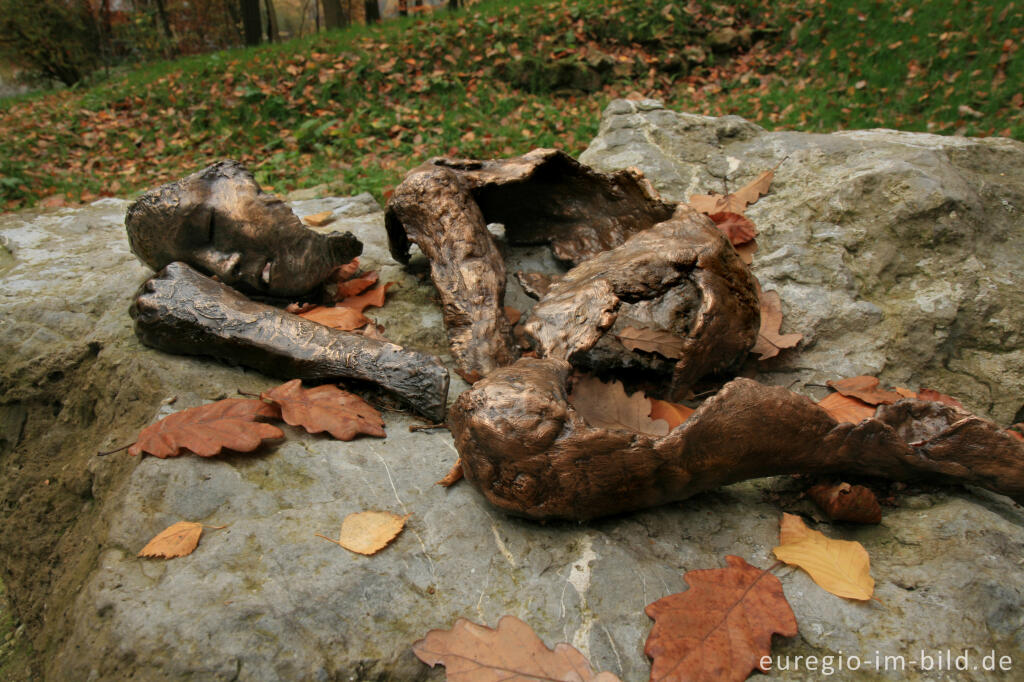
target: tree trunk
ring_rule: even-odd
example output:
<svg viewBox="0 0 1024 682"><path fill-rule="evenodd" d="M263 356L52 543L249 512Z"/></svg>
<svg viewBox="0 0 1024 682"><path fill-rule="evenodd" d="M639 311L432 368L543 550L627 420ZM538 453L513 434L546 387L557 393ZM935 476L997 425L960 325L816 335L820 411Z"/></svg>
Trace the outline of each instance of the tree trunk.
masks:
<svg viewBox="0 0 1024 682"><path fill-rule="evenodd" d="M454 11L458 9L460 5L460 0L448 0L448 4L447 6L449 10Z"/></svg>
<svg viewBox="0 0 1024 682"><path fill-rule="evenodd" d="M169 42L173 45L174 39L173 33L172 33L166 7L166 0L157 0L155 1L157 12L157 16L163 32Z"/></svg>
<svg viewBox="0 0 1024 682"><path fill-rule="evenodd" d="M278 27L278 22L275 8L272 0L265 0L266 18L267 16L266 29L268 42L279 42L280 39Z"/></svg>
<svg viewBox="0 0 1024 682"><path fill-rule="evenodd" d="M244 31L245 45L260 45L262 32L260 7L259 0L239 0L239 5L242 16Z"/></svg>
<svg viewBox="0 0 1024 682"><path fill-rule="evenodd" d="M349 23L355 25L364 25L367 23L366 10L366 4L364 0L346 0L347 8L347 12Z"/></svg>
<svg viewBox="0 0 1024 682"><path fill-rule="evenodd" d="M378 0L365 0L365 10L367 23L375 23L380 21L380 10Z"/></svg>
<svg viewBox="0 0 1024 682"><path fill-rule="evenodd" d="M345 26L345 17L341 5L341 0L322 0L324 21L325 28L329 30L339 28Z"/></svg>

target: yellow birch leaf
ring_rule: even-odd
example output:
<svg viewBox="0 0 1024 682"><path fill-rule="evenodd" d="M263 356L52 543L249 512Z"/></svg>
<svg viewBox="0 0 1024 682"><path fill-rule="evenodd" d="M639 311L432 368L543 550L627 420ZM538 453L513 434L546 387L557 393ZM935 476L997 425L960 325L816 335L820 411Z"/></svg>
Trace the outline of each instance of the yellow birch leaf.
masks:
<svg viewBox="0 0 1024 682"><path fill-rule="evenodd" d="M365 511L348 515L343 521L340 533L340 538L336 541L322 535L318 536L329 540L351 551L366 555L372 555L384 548L403 530L406 521L411 515L400 516L389 512L373 511Z"/></svg>
<svg viewBox="0 0 1024 682"><path fill-rule="evenodd" d="M173 558L188 555L197 547L203 528L202 523L186 522L182 521L174 524L167 528L156 536L138 553L139 557Z"/></svg>
<svg viewBox="0 0 1024 682"><path fill-rule="evenodd" d="M773 549L775 556L783 562L800 567L822 588L837 596L859 600L869 600L873 595L874 581L870 574L870 558L861 543L828 538L819 531L808 528L798 516L785 514L782 523L787 523L786 517L793 517L788 521L789 527L784 534L780 528L780 545ZM802 538L799 526L804 526Z"/></svg>

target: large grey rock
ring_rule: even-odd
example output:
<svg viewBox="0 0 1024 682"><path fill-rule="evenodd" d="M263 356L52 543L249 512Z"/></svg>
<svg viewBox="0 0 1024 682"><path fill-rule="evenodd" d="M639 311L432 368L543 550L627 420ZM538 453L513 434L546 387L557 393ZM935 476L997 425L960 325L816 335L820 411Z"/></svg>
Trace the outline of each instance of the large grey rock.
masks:
<svg viewBox="0 0 1024 682"><path fill-rule="evenodd" d="M633 166L643 171L665 198L684 202L693 194L734 191L769 168L778 166L771 191L746 211L760 231L753 267L764 288L779 290L785 316L782 330L805 335L799 348L761 366L762 379L799 390L839 377L866 374L879 376L884 383L915 388L922 385L959 397L970 409L1006 424L1024 405L1024 203L1024 144L1005 138L974 139L883 130L814 134L766 131L736 116L715 118L669 111L656 101L617 101L607 106L598 136L580 159L605 171Z"/></svg>
<svg viewBox="0 0 1024 682"><path fill-rule="evenodd" d="M757 566L772 566L782 499L787 509L810 511L805 502L793 502L784 480L740 484L678 504L585 525L531 523L502 516L463 483L447 491L433 484L456 458L447 433L409 433L409 416L386 413L388 437L342 443L287 427L288 441L258 454L217 458L133 459L123 453L97 458L95 452L132 441L141 427L174 410L275 383L257 374L199 358L172 357L140 346L132 334L126 308L136 287L150 274L129 254L122 223L126 202L105 200L88 207L0 216L0 396L0 566L13 610L34 647L35 675L50 680L391 680L443 678L414 659L408 646L433 627L448 627L460 616L493 626L504 613L529 622L549 645L566 640L625 680L646 680L649 668L642 646L651 625L642 607L660 597L685 589L684 571L722 566L725 554L738 554ZM862 541L871 555L879 602L860 604L829 596L796 569L778 570L800 624L800 636L776 643L781 654L858 656L868 671L876 653L919 661L921 652L969 650L973 663L992 650L1024 662L1024 578L1018 561L1024 546L1024 514L1018 506L982 491L920 491L904 496L877 527L821 526L829 535ZM366 243L364 263L383 268L382 279L400 281L377 316L395 341L443 355L444 333L422 259L403 271L387 257L382 212L365 198L297 201L300 215L334 208L340 221L324 229L350 229ZM395 543L372 558L354 555L313 535L335 535L345 514L367 508L413 515ZM152 535L178 519L228 526L206 532L194 554L167 562L137 559L134 555ZM677 114L652 108L637 115L633 134L667 140L683 127ZM639 157L672 169L680 192L688 191L687 166L638 146ZM802 373L804 349L796 349L769 378ZM516 253L515 268L551 262L549 253ZM763 253L786 231L755 215L765 233ZM706 123L706 131L723 125L753 139L757 130L742 122ZM791 308L800 282L777 279ZM776 191L800 194L781 166ZM836 278L834 298L853 297L846 276ZM819 345L843 332L839 327L816 330ZM819 679L820 673L777 672L781 679ZM839 224L829 243L850 239ZM931 680L927 672L909 671L899 676ZM665 192L670 185L647 168ZM650 117L664 125L639 128ZM875 209L847 203L850 212ZM513 289L514 306L527 300Z"/></svg>

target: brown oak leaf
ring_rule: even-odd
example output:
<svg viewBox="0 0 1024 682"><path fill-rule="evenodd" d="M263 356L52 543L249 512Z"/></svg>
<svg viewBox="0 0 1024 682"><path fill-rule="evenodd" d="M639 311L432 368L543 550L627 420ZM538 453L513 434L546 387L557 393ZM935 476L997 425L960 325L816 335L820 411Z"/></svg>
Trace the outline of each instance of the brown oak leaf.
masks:
<svg viewBox="0 0 1024 682"><path fill-rule="evenodd" d="M848 397L838 392L830 394L818 402L818 406L826 410L837 422L857 424L864 420L874 416L876 408L856 398Z"/></svg>
<svg viewBox="0 0 1024 682"><path fill-rule="evenodd" d="M351 331L369 324L370 320L361 312L353 308L336 306L332 307L318 306L298 314L299 316L329 327L345 331Z"/></svg>
<svg viewBox="0 0 1024 682"><path fill-rule="evenodd" d="M357 257L350 262L337 267L329 276L327 281L334 282L339 282L348 280L354 277L359 270L359 258Z"/></svg>
<svg viewBox="0 0 1024 682"><path fill-rule="evenodd" d="M879 380L872 376L862 375L833 381L826 381L827 385L845 396L856 398L871 405L890 404L905 398L900 392L883 390L879 388Z"/></svg>
<svg viewBox="0 0 1024 682"><path fill-rule="evenodd" d="M335 296L335 300L340 300L358 295L378 282L379 276L378 271L371 271L359 277L355 277L338 283Z"/></svg>
<svg viewBox="0 0 1024 682"><path fill-rule="evenodd" d="M186 409L168 416L142 430L137 440L127 451L134 456L145 453L161 458L179 456L184 449L203 457L216 456L224 449L240 452L249 452L259 447L263 440L284 438L284 433L277 426L257 421L259 419L280 419L278 408L258 400L233 398Z"/></svg>
<svg viewBox="0 0 1024 682"><path fill-rule="evenodd" d="M689 203L695 210L708 214L727 212L742 214L746 207L768 192L774 177L774 168L764 172L752 181L737 191L723 196L719 194L703 195L694 195L690 197Z"/></svg>
<svg viewBox="0 0 1024 682"><path fill-rule="evenodd" d="M503 309L504 315L511 325L516 325L522 317L522 312L516 308L508 306L504 306Z"/></svg>
<svg viewBox="0 0 1024 682"><path fill-rule="evenodd" d="M358 396L341 390L335 385L323 385L308 389L303 388L299 379L295 379L261 394L261 398L272 401L280 407L282 418L290 425L304 427L308 433L320 433L326 431L339 440L348 441L361 434L385 437L384 423L380 413Z"/></svg>
<svg viewBox="0 0 1024 682"><path fill-rule="evenodd" d="M763 291L758 284L757 288L760 302L761 324L756 342L751 352L758 353L761 361L777 356L781 350L796 346L803 337L801 334L780 334L780 329L783 317L780 297L776 291Z"/></svg>
<svg viewBox="0 0 1024 682"><path fill-rule="evenodd" d="M655 621L645 645L645 654L653 659L650 680L655 681L691 681L712 682L745 680L752 670L761 668L761 658L770 654L772 633L789 637L797 634L796 618L784 595L781 582L773 574L750 565L740 557L726 556L727 568L688 571L684 577L689 586L687 591L667 596L648 605L644 611Z"/></svg>
<svg viewBox="0 0 1024 682"><path fill-rule="evenodd" d="M756 237L757 231L753 222L742 214L730 212L721 212L708 215L711 219L726 236L734 247L750 242Z"/></svg>
<svg viewBox="0 0 1024 682"><path fill-rule="evenodd" d="M360 294L355 296L351 296L339 301L335 307L346 307L354 309L361 312L367 307L371 306L380 307L385 304L387 290L394 285L394 282L389 282L382 285L379 285Z"/></svg>
<svg viewBox="0 0 1024 682"><path fill-rule="evenodd" d="M464 471L462 465L461 458L458 458L447 474L441 479L435 482L435 484L446 488L451 486L464 478Z"/></svg>
<svg viewBox="0 0 1024 682"><path fill-rule="evenodd" d="M500 619L495 630L464 619L457 620L451 630L434 629L412 645L413 652L422 661L432 667L438 664L445 666L448 682L524 682L541 680L573 682L618 682L619 678L608 671L595 674L589 662L578 650L566 643L560 643L550 650L528 624L513 616L506 615Z"/></svg>
<svg viewBox="0 0 1024 682"><path fill-rule="evenodd" d="M758 248L757 242L754 239L748 242L735 247L734 247L737 253L745 264L750 265L753 261L753 255L757 252Z"/></svg>
<svg viewBox="0 0 1024 682"><path fill-rule="evenodd" d="M656 353L670 359L680 359L685 351L685 339L675 334L662 330L647 328L639 328L627 326L615 337L628 349Z"/></svg>
<svg viewBox="0 0 1024 682"><path fill-rule="evenodd" d="M578 379L569 397L569 401L586 422L595 427L615 428L659 436L667 434L669 430L668 423L662 420L653 420L650 416L652 408L650 400L640 390L628 396L621 382L616 381L606 384L591 376L583 376Z"/></svg>
<svg viewBox="0 0 1024 682"><path fill-rule="evenodd" d="M137 556L141 557L162 558L174 558L188 555L194 551L197 546L203 530L203 524L199 523L181 521L171 525L152 539L140 551ZM212 527L217 529L225 527Z"/></svg>
<svg viewBox="0 0 1024 682"><path fill-rule="evenodd" d="M866 487L843 482L836 484L821 483L808 489L807 494L825 513L832 520L844 521L867 524L876 524L881 522L882 511L879 503L874 493Z"/></svg>
<svg viewBox="0 0 1024 682"><path fill-rule="evenodd" d="M957 399L934 390L926 388L921 388L917 395L918 399L928 401L937 402L957 408L964 411L967 411L964 405Z"/></svg>

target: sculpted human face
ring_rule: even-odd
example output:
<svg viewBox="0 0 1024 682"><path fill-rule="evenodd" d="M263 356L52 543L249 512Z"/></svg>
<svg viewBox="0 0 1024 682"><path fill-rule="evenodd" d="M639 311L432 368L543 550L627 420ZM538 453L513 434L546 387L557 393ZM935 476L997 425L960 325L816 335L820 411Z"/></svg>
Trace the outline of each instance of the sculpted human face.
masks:
<svg viewBox="0 0 1024 682"><path fill-rule="evenodd" d="M250 173L235 161L222 161L183 179L148 192L128 209L126 225L132 250L149 266L159 270L171 262L182 261L241 290L279 296L302 295L320 284L337 266L348 262L361 252L362 246L350 233L323 235L307 228L282 201L262 192Z"/></svg>

